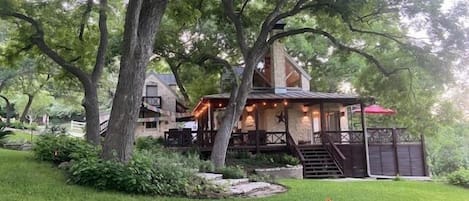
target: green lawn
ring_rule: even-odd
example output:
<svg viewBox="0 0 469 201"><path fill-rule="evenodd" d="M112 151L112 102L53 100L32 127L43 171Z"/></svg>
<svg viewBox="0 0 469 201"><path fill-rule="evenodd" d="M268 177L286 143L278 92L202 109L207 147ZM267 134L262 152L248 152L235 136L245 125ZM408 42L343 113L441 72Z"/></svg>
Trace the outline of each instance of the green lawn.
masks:
<svg viewBox="0 0 469 201"><path fill-rule="evenodd" d="M28 130L23 131L19 130L15 130L12 135L7 136L6 139L7 141L24 142L31 142L31 134L27 132ZM33 142L38 136L36 135L32 135Z"/></svg>
<svg viewBox="0 0 469 201"><path fill-rule="evenodd" d="M32 159L31 153L0 149L0 201L7 201L121 201L136 201L165 200L180 201L189 199L179 198L140 196L129 195L113 192L100 192L89 188L65 184L66 180L61 172L51 165L47 163L38 162ZM278 201L291 200L314 200L323 201L329 197L334 201L392 201L396 200L403 201L425 201L429 200L454 201L469 201L469 190L439 183L426 182L394 181L347 182L338 182L307 180L284 180L280 182L289 187L288 193L258 200L274 200Z"/></svg>

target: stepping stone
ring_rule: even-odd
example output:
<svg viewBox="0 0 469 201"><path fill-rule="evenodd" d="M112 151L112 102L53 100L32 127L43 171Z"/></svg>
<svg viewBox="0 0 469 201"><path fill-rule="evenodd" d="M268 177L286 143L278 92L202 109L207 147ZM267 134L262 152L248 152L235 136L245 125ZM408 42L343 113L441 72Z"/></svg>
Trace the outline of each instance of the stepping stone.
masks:
<svg viewBox="0 0 469 201"><path fill-rule="evenodd" d="M222 174L206 173L196 173L195 175L203 179L210 181L217 180L221 180L223 176Z"/></svg>
<svg viewBox="0 0 469 201"><path fill-rule="evenodd" d="M245 184L249 182L249 179L246 178L242 179L226 179L214 180L210 182L218 186L233 186L243 184Z"/></svg>
<svg viewBox="0 0 469 201"><path fill-rule="evenodd" d="M245 194L264 189L272 185L270 183L262 182L253 182L251 183L241 184L230 187L230 193L234 195L238 195Z"/></svg>

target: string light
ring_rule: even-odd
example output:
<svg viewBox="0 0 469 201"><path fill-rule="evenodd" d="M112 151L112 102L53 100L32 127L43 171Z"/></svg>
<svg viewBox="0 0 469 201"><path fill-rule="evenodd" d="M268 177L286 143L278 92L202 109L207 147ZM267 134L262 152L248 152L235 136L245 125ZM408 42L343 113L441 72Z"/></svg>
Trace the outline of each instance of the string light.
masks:
<svg viewBox="0 0 469 201"><path fill-rule="evenodd" d="M222 107L222 103L221 103L217 106Z"/></svg>
<svg viewBox="0 0 469 201"><path fill-rule="evenodd" d="M276 107L277 107L277 103L274 103L273 106Z"/></svg>
<svg viewBox="0 0 469 201"><path fill-rule="evenodd" d="M268 104L265 102L262 103L264 107L265 106Z"/></svg>
<svg viewBox="0 0 469 201"><path fill-rule="evenodd" d="M288 104L288 103L285 99L284 104L286 107Z"/></svg>

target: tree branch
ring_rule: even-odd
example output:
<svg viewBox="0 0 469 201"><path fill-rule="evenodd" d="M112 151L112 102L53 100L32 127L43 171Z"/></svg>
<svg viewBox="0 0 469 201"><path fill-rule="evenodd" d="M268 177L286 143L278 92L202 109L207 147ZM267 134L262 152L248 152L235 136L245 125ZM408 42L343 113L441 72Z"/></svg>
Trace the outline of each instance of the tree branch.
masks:
<svg viewBox="0 0 469 201"><path fill-rule="evenodd" d="M233 1L231 0L223 0L223 4L225 12L227 16L233 23L235 27L236 31L236 36L238 44L240 47L241 52L245 57L248 53L248 47L244 28L242 22L242 16L235 15Z"/></svg>
<svg viewBox="0 0 469 201"><path fill-rule="evenodd" d="M93 83L94 83L98 82L99 78L100 78L105 64L107 47L108 45L108 39L107 18L107 13L106 15L107 7L107 0L100 0L99 20L100 40L96 57L95 65L93 71L91 75L91 79Z"/></svg>
<svg viewBox="0 0 469 201"><path fill-rule="evenodd" d="M58 64L64 69L72 74L78 78L83 85L89 85L91 81L86 73L72 64L68 62L56 52L49 47L46 43L44 39L44 32L41 25L37 21L30 17L20 13L12 12L0 12L0 16L14 17L14 18L22 20L32 25L36 32L31 38L32 43L34 44L45 54Z"/></svg>
<svg viewBox="0 0 469 201"><path fill-rule="evenodd" d="M275 40L289 36L306 33L311 33L321 35L325 37L340 50L345 50L345 51L357 53L365 58L369 61L375 64L375 65L385 76L389 76L394 73L398 72L399 70L395 70L389 71L373 56L359 49L347 46L339 42L338 39L329 33L322 30L311 28L301 28L303 29L298 29L286 31L281 33L279 33L273 36L268 40L268 45L272 44Z"/></svg>
<svg viewBox="0 0 469 201"><path fill-rule="evenodd" d="M79 30L79 35L78 37L80 41L83 41L83 36L86 23L88 21L92 8L93 4L93 0L88 0L86 6L84 13L83 13L81 22Z"/></svg>

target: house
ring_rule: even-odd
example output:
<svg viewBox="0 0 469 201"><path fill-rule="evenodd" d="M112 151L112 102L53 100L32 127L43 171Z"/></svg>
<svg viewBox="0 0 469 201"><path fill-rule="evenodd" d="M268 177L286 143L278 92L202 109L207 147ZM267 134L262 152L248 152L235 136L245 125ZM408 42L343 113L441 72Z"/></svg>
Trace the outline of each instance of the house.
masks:
<svg viewBox="0 0 469 201"><path fill-rule="evenodd" d="M174 75L170 74L159 74L152 71L146 75L146 77L142 95L142 103L139 115L137 128L135 133L136 137L146 136L159 137L163 137L165 131L171 128L177 128L179 118L191 115L186 112L187 108L184 104L184 102L178 94L178 89Z"/></svg>
<svg viewBox="0 0 469 201"><path fill-rule="evenodd" d="M426 165L423 139L412 137L403 129L387 128L371 129L365 129L364 114L364 99L356 95L332 93L314 92L310 91L310 82L311 78L286 51L281 41L276 41L272 46L256 70L253 79L253 90L249 93L244 110L237 124L233 129L229 144L229 149L256 152L289 152L301 159L305 178L385 176L428 176L428 169ZM210 152L226 106L229 101L229 92L204 96L193 110L193 114L198 122L198 131L182 130L171 130L165 133L166 146L175 149L191 149L195 147L204 152ZM359 116L354 118L359 124L358 128L352 124L352 106L361 108ZM279 25L274 31L283 31L283 26Z"/></svg>

